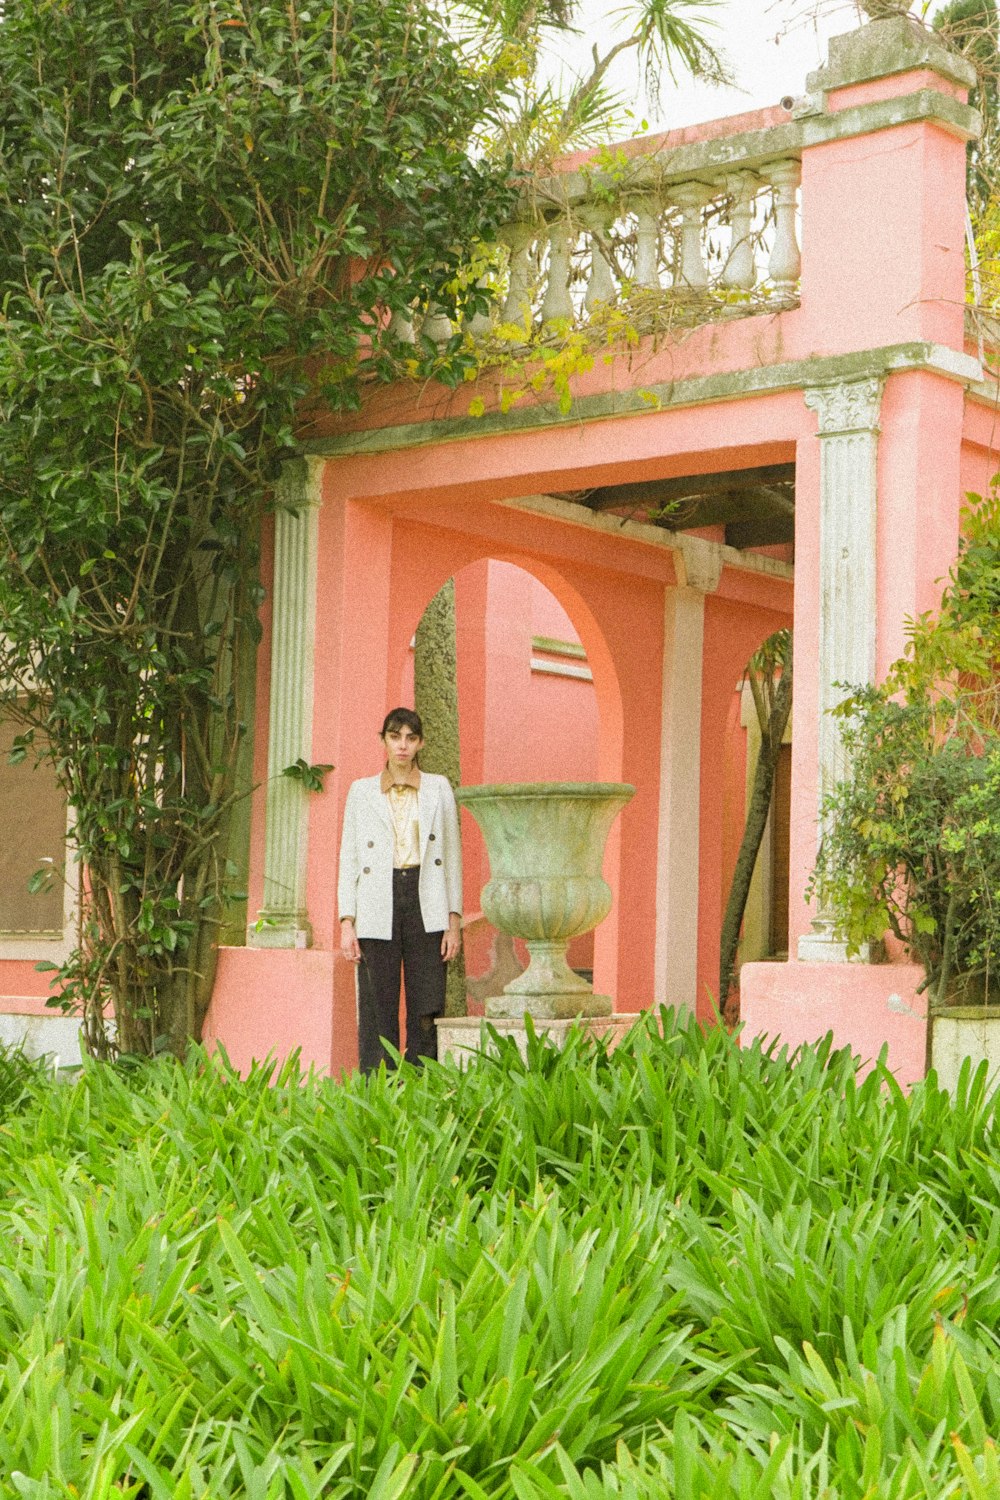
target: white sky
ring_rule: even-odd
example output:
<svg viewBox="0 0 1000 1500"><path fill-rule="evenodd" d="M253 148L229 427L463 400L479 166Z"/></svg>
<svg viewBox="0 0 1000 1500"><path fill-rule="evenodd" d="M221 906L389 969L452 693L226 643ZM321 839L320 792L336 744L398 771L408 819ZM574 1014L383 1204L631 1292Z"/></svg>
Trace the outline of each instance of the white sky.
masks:
<svg viewBox="0 0 1000 1500"><path fill-rule="evenodd" d="M646 118L652 131L699 122L777 103L782 96L802 94L807 73L824 63L828 38L852 30L858 23L858 12L853 0L720 0L709 13L718 24L712 38L727 55L740 89L720 89L694 83L680 75L676 84L665 78L658 101L649 101L640 87L636 100L636 119ZM560 43L559 55L550 60L555 73L561 64L580 74L589 71L591 49L596 42L603 52L620 35L627 18L627 0L579 0L578 20L581 37ZM634 59L627 53L610 79L618 89L635 93L637 86ZM934 13L942 0L914 0L913 14Z"/></svg>

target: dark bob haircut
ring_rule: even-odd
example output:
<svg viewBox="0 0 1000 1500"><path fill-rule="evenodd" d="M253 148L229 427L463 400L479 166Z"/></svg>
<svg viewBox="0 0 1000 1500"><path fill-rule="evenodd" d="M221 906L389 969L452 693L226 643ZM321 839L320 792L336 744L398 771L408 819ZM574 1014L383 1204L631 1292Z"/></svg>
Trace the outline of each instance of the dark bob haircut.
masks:
<svg viewBox="0 0 1000 1500"><path fill-rule="evenodd" d="M384 721L381 731L381 738L392 731L396 731L403 728L408 728L420 739L424 739L423 726L420 716L413 710L402 707L397 707L390 711Z"/></svg>

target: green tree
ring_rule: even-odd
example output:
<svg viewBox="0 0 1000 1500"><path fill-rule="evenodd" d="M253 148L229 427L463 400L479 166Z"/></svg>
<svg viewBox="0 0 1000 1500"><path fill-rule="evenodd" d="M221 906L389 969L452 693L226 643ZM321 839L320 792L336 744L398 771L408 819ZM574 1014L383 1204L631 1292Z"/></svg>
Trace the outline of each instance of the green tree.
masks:
<svg viewBox="0 0 1000 1500"><path fill-rule="evenodd" d="M933 17L933 28L950 47L963 55L976 71L976 85L970 92L969 103L980 112L982 124L980 138L969 143L968 188L971 214L978 238L996 231L996 199L1000 117L1000 21L995 0L949 0Z"/></svg>
<svg viewBox="0 0 1000 1500"><path fill-rule="evenodd" d="M454 579L449 579L428 603L415 632L414 670L414 703L424 725L425 745L420 755L423 769L448 777L453 790L461 784L460 730L457 673L457 641ZM448 965L444 1014L450 1016L467 1014L465 946Z"/></svg>
<svg viewBox="0 0 1000 1500"><path fill-rule="evenodd" d="M567 150L605 144L615 132L632 133L634 97L611 89L607 76L617 58L631 53L644 76L649 94L657 94L665 75L674 78L677 69L719 85L733 81L726 58L712 41L715 24L711 13L719 0L636 0L610 12L615 23L603 47L593 44L589 69L578 76L554 80L541 65L547 34L575 31L581 7L578 0L500 0L466 0L460 9L501 39L519 60L512 70L512 91L508 107L491 142L493 150L508 151L519 165L544 165Z"/></svg>

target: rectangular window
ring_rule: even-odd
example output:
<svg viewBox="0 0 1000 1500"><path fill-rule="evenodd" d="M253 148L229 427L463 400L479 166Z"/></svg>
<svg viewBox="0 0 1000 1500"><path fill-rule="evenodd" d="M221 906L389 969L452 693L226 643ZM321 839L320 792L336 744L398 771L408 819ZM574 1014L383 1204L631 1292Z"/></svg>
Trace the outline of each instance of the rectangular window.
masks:
<svg viewBox="0 0 1000 1500"><path fill-rule="evenodd" d="M0 719L0 935L62 937L66 902L65 875L67 812L65 797L48 762L37 763L33 750L17 765L9 764L8 758L15 736L24 730L6 717ZM42 889L33 894L28 887L33 875L44 867L53 873Z"/></svg>

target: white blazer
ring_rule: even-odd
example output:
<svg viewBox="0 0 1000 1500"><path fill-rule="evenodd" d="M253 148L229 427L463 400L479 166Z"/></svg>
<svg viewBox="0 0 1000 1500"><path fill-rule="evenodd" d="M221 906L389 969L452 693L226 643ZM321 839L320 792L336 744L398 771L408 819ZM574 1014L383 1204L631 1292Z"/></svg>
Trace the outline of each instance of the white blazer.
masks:
<svg viewBox="0 0 1000 1500"><path fill-rule="evenodd" d="M340 918L354 918L358 938L391 939L392 931L393 830L387 795L381 791L380 774L352 782L346 799L339 864L338 905ZM419 842L421 858L418 888L423 925L427 932L444 931L449 926L449 914L462 912L462 872L459 821L455 799L447 777L422 771L418 793Z"/></svg>

